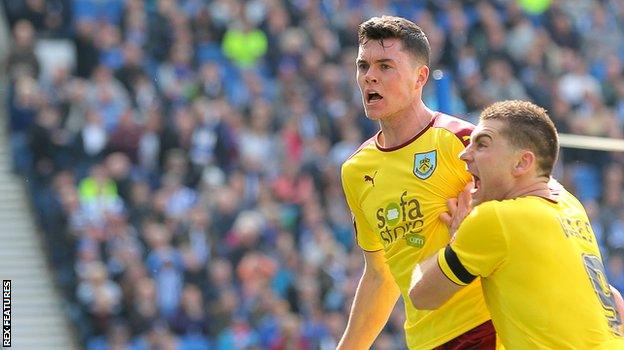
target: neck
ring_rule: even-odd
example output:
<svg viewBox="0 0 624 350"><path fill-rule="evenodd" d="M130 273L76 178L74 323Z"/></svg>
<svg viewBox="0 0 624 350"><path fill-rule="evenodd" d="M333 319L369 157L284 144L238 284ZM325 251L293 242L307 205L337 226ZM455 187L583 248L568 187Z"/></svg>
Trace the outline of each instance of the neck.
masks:
<svg viewBox="0 0 624 350"><path fill-rule="evenodd" d="M536 196L551 199L551 191L548 184L550 179L545 176L537 176L526 179L519 180L517 184L511 190L506 197L508 199L530 196Z"/></svg>
<svg viewBox="0 0 624 350"><path fill-rule="evenodd" d="M420 103L414 106L411 106L409 110L396 115L387 117L380 121L381 132L378 141L381 146L387 148L398 146L405 143L425 128L431 122L434 112L427 108L421 100Z"/></svg>

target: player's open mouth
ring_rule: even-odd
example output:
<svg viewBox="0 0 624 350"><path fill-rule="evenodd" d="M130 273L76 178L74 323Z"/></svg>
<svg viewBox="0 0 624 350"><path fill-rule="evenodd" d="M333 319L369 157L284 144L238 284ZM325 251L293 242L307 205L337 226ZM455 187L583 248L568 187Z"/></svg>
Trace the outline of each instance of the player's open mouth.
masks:
<svg viewBox="0 0 624 350"><path fill-rule="evenodd" d="M367 103L371 104L384 98L382 96L376 92L368 92L367 95Z"/></svg>
<svg viewBox="0 0 624 350"><path fill-rule="evenodd" d="M477 176L473 174L473 178L474 186L472 190L470 191L472 195L473 194L474 194L479 190L480 186L480 178Z"/></svg>

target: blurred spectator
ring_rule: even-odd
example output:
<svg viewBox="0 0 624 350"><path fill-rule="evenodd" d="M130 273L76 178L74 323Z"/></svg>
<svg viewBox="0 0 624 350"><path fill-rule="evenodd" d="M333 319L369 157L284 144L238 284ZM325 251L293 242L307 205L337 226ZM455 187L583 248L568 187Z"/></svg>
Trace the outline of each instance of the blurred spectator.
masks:
<svg viewBox="0 0 624 350"><path fill-rule="evenodd" d="M600 86L596 78L590 75L587 69L587 64L584 60L580 58L576 52L569 50L562 50L563 69L566 73L560 79L557 86L560 97L565 101L575 107L579 106L584 98L589 94L594 95L600 94Z"/></svg>
<svg viewBox="0 0 624 350"><path fill-rule="evenodd" d="M136 335L137 334L142 334L147 331L150 325L160 319L157 303L156 288L154 281L146 276L138 279L130 280L131 286L128 288L132 291L126 306L129 320Z"/></svg>
<svg viewBox="0 0 624 350"><path fill-rule="evenodd" d="M119 286L108 278L108 274L105 266L99 262L93 262L88 265L82 282L78 285L77 292L77 298L86 308L94 324L96 334L102 334L106 331L113 316L120 312L121 302L121 290Z"/></svg>
<svg viewBox="0 0 624 350"><path fill-rule="evenodd" d="M550 32L550 34L556 44L561 47L576 50L579 48L581 41L578 33L572 22L572 18L568 17L563 11L555 7L550 7L548 19L547 28Z"/></svg>
<svg viewBox="0 0 624 350"><path fill-rule="evenodd" d="M123 203L119 195L117 187L115 183L110 177L107 169L102 164L97 164L91 168L89 176L80 181L78 185L79 195L81 204L90 223L98 228L103 228L105 217L110 214L122 213Z"/></svg>
<svg viewBox="0 0 624 350"><path fill-rule="evenodd" d="M172 330L179 335L190 335L194 334L206 336L209 334L210 323L204 308L203 298L200 289L193 285L186 285L184 289L181 299L180 307L175 315L172 317L170 322Z"/></svg>
<svg viewBox="0 0 624 350"><path fill-rule="evenodd" d="M78 165L88 167L100 161L104 158L109 137L106 130L102 119L100 115L96 110L89 109L84 112L84 121L77 136L75 147L76 158Z"/></svg>
<svg viewBox="0 0 624 350"><path fill-rule="evenodd" d="M487 71L486 79L483 83L484 94L489 98L490 103L503 100L522 100L527 99L526 91L519 81L515 78L510 64L505 59L493 58L486 63Z"/></svg>
<svg viewBox="0 0 624 350"><path fill-rule="evenodd" d="M228 28L224 35L222 49L226 57L230 58L239 66L245 68L255 66L257 60L263 56L267 50L267 40L266 36L262 30L254 28L254 25L248 20L246 15L242 15L234 22Z"/></svg>
<svg viewBox="0 0 624 350"><path fill-rule="evenodd" d="M122 113L114 130L110 132L109 145L109 150L112 152L121 152L132 161L136 162L138 155L139 142L142 135L142 127L136 123L134 119L134 114L132 110L128 109Z"/></svg>
<svg viewBox="0 0 624 350"><path fill-rule="evenodd" d="M132 42L126 42L123 47L123 60L119 67L116 67L115 76L134 97L138 96L138 91L135 87L139 78L146 73L144 68L145 64L145 56L140 46Z"/></svg>
<svg viewBox="0 0 624 350"><path fill-rule="evenodd" d="M192 100L195 96L197 88L195 79L196 77L191 62L193 55L193 48L180 43L171 48L169 59L160 65L157 76L160 89L169 103L175 106L183 105L186 102Z"/></svg>
<svg viewBox="0 0 624 350"><path fill-rule="evenodd" d="M95 68L93 75L94 83L88 93L87 98L90 107L98 111L102 117L106 129L109 133L116 128L123 113L129 106L129 98L128 93L120 82L115 79L110 68L100 65Z"/></svg>
<svg viewBox="0 0 624 350"><path fill-rule="evenodd" d="M55 170L69 166L69 148L71 140L71 135L61 126L61 118L59 110L52 106L46 106L40 110L34 125L31 129L29 135L29 139L30 149L32 153L34 169L39 178L46 181L50 179Z"/></svg>
<svg viewBox="0 0 624 350"><path fill-rule="evenodd" d="M86 349L89 350L124 349L132 349L131 338L131 333L129 327L125 324L116 322L110 325L108 332L105 335L92 338L92 340L87 343Z"/></svg>
<svg viewBox="0 0 624 350"><path fill-rule="evenodd" d="M13 167L16 172L22 174L28 174L32 172L32 154L29 150L30 146L29 134L34 127L35 119L42 101L42 97L37 85L36 80L31 77L25 76L21 76L17 80L10 91L9 111L10 115L9 120L9 129L11 133L10 142L13 154Z"/></svg>
<svg viewBox="0 0 624 350"><path fill-rule="evenodd" d="M9 78L14 81L20 76L28 76L35 79L38 78L40 69L38 60L34 52L35 38L35 33L31 22L24 20L19 20L13 28L13 44L12 49L7 58L6 69L11 75Z"/></svg>
<svg viewBox="0 0 624 350"><path fill-rule="evenodd" d="M89 78L95 68L99 63L99 52L95 42L96 32L96 23L87 19L76 22L75 29L76 33L73 38L77 56L76 75L82 78Z"/></svg>
<svg viewBox="0 0 624 350"><path fill-rule="evenodd" d="M150 247L150 252L147 256L145 263L148 270L153 277L157 292L157 302L160 313L166 317L170 317L175 311L179 304L183 285L182 274L184 268L182 257L179 251L170 245L171 238L171 234L165 226L153 223L144 227L145 239Z"/></svg>

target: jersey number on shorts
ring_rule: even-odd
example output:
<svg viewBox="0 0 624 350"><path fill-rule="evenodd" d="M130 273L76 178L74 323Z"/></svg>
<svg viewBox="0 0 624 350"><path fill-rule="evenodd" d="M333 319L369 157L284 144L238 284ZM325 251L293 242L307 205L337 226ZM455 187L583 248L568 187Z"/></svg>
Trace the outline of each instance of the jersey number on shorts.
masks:
<svg viewBox="0 0 624 350"><path fill-rule="evenodd" d="M610 288L601 259L594 255L583 254L584 265L590 279L593 287L601 303L610 327L616 334L621 335L620 326L622 323L621 315L617 312L615 298Z"/></svg>

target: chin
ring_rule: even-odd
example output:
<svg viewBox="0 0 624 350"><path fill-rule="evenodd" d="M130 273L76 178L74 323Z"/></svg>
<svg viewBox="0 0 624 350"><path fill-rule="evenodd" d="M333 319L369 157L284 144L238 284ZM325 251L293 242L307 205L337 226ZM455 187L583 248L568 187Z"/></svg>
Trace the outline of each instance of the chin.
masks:
<svg viewBox="0 0 624 350"><path fill-rule="evenodd" d="M374 121L378 121L382 119L383 119L379 112L373 112L365 111L365 114L367 118Z"/></svg>
<svg viewBox="0 0 624 350"><path fill-rule="evenodd" d="M368 119L375 121L380 121L385 119L389 116L392 115L392 111L389 110L385 108L376 108L372 107L374 108L365 109L365 113Z"/></svg>

